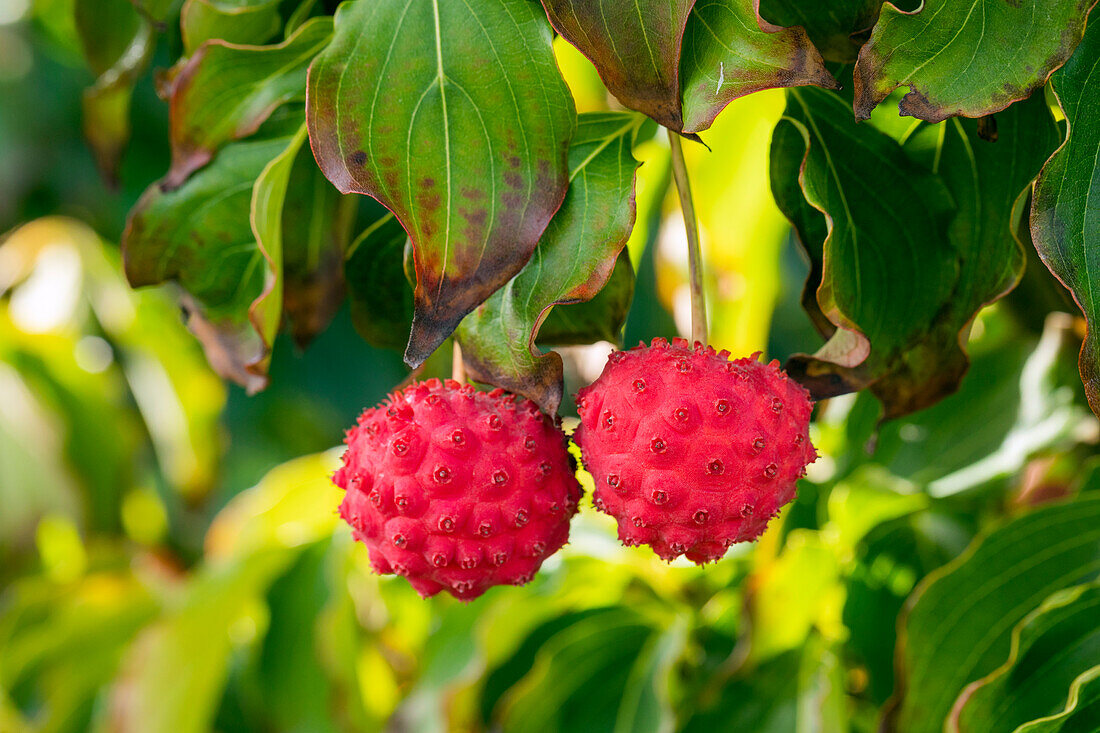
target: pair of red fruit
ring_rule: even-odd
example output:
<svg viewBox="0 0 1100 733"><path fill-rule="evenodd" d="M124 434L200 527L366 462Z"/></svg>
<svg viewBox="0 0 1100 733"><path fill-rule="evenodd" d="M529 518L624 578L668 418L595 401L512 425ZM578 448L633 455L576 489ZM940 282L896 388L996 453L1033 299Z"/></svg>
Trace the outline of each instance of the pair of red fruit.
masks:
<svg viewBox="0 0 1100 733"><path fill-rule="evenodd" d="M348 448L333 481L347 491L339 512L368 549L374 571L402 575L425 598L443 590L468 601L495 585L528 583L544 560L564 545L582 493L564 433L533 403L496 390L487 394L453 381L430 380L409 386L362 414L345 439ZM648 545L666 561L683 555L697 564L719 559L732 544L757 538L777 511L794 498L796 481L817 456L807 433L812 406L807 392L772 363L765 365L753 359L728 360L729 353L682 340L655 339L651 345L612 353L600 378L576 395L581 424L573 437L595 482L594 506L617 519L619 539L627 545Z"/></svg>

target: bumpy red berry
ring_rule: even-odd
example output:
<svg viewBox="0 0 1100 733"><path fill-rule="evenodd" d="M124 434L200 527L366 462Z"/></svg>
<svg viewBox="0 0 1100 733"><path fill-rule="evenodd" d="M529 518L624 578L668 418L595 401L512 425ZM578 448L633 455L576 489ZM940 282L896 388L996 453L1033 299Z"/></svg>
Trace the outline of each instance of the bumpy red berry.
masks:
<svg viewBox="0 0 1100 733"><path fill-rule="evenodd" d="M413 384L363 413L347 435L343 465L334 476L334 482L347 491L339 513L353 527L353 536L367 546L372 567L377 573L403 575L424 598L445 590L462 600L474 599L496 584L527 584L545 559L567 542L570 518L575 514L581 493L564 435L532 401L518 401L501 390L485 393L454 381L432 380Z"/></svg>
<svg viewBox="0 0 1100 733"><path fill-rule="evenodd" d="M581 423L574 436L595 483L594 506L617 519L620 540L628 545L650 545L660 557L670 560L682 555L697 563L720 559L731 544L757 539L777 511L794 498L797 481L817 456L807 434L812 405L807 392L779 369L777 361L767 365L750 358L728 361L729 354L696 344L692 349L684 339L655 339L651 345L612 353L600 377L576 396Z"/></svg>

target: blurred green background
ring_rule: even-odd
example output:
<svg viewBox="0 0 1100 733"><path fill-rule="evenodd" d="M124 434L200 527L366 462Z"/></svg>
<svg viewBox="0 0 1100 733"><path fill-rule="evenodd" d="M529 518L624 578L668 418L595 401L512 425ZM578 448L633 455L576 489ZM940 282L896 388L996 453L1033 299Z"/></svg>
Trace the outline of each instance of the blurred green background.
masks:
<svg viewBox="0 0 1100 733"><path fill-rule="evenodd" d="M82 134L82 91L93 83L73 27L71 0L0 0L0 732L45 731L674 731L876 731L897 688L895 651L914 693L951 702L959 688L921 689L911 647L897 646L897 617L919 582L930 605L947 580L987 575L964 550L981 531L1011 532L1036 505L1059 500L1044 511L1095 507L1097 422L1083 402L1074 362L1081 328L1069 314L1034 319L1034 298L1063 298L1043 269L1029 271L1024 290L979 315L971 334L972 369L958 393L930 409L877 429L878 406L869 395L841 397L819 406L811 433L821 455L791 506L759 541L706 568L660 562L648 549L619 548L612 524L585 501L570 542L526 588L498 588L466 606L446 596L422 602L402 579L375 576L335 514L340 493L329 482L345 427L408 375L397 352L375 350L356 335L346 307L305 352L283 336L275 345L270 388L252 398L215 377L182 320L171 288L132 292L122 277L118 243L129 207L168 168L167 111L147 74L133 92L133 134L115 190L102 181ZM798 302L807 267L769 193L766 158L769 136L783 109L783 92L767 92L735 102L689 156L704 240L715 346L782 359L821 344ZM638 225L629 247L639 282L624 341L674 335L685 328L688 311L682 220L669 193L668 148L656 138L639 146ZM1046 554L1037 572L1056 571L1063 585L1041 586L1027 608L975 601L967 614L990 635L988 661L965 654L985 637L950 628L919 652L936 664L984 675L1006 660L1011 629L1050 591L1093 578L1098 539L1089 534L1079 557ZM607 108L608 96L580 54L561 43L558 56L582 112ZM566 352L568 392L596 377L609 350L606 344ZM158 42L152 65L164 69L179 52L179 33L169 29ZM1066 529L1051 519L1016 546L1052 546ZM1047 707L1065 704L1068 680L1050 694Z"/></svg>

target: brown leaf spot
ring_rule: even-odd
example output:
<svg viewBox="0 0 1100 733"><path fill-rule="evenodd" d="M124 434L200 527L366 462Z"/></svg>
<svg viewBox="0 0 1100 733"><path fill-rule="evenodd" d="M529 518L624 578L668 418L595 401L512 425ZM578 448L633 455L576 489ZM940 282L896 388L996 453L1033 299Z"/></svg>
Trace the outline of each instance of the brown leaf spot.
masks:
<svg viewBox="0 0 1100 733"><path fill-rule="evenodd" d="M508 171L504 173L504 182L509 188L516 189L522 189L524 186L522 177L519 174L512 171Z"/></svg>

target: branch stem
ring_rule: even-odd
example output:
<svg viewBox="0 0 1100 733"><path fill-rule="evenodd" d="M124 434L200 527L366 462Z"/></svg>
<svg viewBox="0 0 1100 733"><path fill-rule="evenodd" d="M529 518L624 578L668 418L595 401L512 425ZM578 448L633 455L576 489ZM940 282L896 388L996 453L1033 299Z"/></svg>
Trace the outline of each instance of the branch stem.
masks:
<svg viewBox="0 0 1100 733"><path fill-rule="evenodd" d="M706 303L703 284L702 261L699 239L698 225L680 135L669 128L668 135L671 151L671 159L674 178L679 195L687 237L692 324L691 333L692 341L708 344Z"/></svg>

